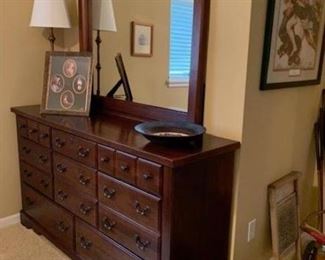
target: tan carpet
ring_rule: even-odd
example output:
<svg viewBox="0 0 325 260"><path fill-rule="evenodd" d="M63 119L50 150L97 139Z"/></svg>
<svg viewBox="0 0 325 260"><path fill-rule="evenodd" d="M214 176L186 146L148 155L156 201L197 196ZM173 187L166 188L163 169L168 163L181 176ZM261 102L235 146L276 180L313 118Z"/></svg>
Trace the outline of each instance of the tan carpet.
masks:
<svg viewBox="0 0 325 260"><path fill-rule="evenodd" d="M63 252L58 249L51 243L45 238L36 234L31 230L26 229L25 227L20 224L16 224L6 228L0 229L0 260L66 260L70 259Z"/></svg>

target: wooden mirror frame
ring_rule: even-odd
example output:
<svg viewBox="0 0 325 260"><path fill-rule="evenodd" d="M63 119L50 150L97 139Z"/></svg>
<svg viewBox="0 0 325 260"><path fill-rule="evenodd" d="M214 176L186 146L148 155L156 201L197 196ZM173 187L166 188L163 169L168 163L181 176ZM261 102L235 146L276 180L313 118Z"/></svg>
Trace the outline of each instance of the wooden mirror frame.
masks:
<svg viewBox="0 0 325 260"><path fill-rule="evenodd" d="M98 96L93 96L92 103L92 109L94 113L111 114L116 114L141 120L183 120L202 124L204 111L205 83L206 74L207 52L209 24L210 0L194 0L194 7L193 28L192 45L191 68L188 96L188 108L187 112L183 112L165 108L133 102ZM91 0L79 0L79 29L80 51L88 51L92 52L92 17Z"/></svg>

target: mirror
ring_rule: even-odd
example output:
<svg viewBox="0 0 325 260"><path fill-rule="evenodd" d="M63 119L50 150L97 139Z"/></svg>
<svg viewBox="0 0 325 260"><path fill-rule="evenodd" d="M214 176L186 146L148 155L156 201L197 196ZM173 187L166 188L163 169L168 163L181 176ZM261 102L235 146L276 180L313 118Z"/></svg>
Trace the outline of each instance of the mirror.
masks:
<svg viewBox="0 0 325 260"><path fill-rule="evenodd" d="M100 95L105 96L119 80L120 76L116 66L115 57L117 53L121 53L123 60L134 102L187 112L191 47L192 39L193 9L194 0L157 0L153 1L143 0L112 0L116 26L116 31L101 31L100 60L101 67L100 82ZM97 47L95 41L98 32L93 31L93 53L95 60L97 55ZM115 93L114 98L125 99L123 88ZM178 73L184 73L183 78L172 75L171 66ZM140 49L131 53L132 46ZM97 76L96 71L94 81L96 87Z"/></svg>
<svg viewBox="0 0 325 260"><path fill-rule="evenodd" d="M100 48L100 59L102 68L101 72L100 93L102 97L94 97L93 101L97 111L105 113L115 112L129 116L149 119L186 120L202 124L203 118L207 43L210 0L192 0L192 34L190 51L189 74L187 81L187 86L170 86L170 62L169 58L170 40L170 0L157 0L153 1L143 0L113 0L117 32L101 32L102 42ZM131 25L132 21L153 25L152 56L146 57L132 56L130 50L131 46ZM80 36L81 50L94 51L94 58L96 63L97 50L95 42L96 32L92 31L91 20L91 0L79 0ZM114 58L117 52L121 53L134 98L132 102L105 97L106 93L120 80ZM160 5L154 11L152 5ZM140 43L142 35L138 40ZM157 67L157 72L153 70Z"/></svg>

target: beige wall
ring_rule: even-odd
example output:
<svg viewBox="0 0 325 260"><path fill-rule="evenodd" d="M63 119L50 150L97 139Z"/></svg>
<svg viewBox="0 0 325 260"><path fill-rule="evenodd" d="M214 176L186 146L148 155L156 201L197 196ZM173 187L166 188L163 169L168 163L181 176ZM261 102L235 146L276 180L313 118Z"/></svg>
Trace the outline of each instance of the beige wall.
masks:
<svg viewBox="0 0 325 260"><path fill-rule="evenodd" d="M259 88L259 84L263 44L266 7L266 0L250 1L234 1L212 0L210 38L207 82L205 123L208 127L208 131L216 135L234 138L243 142L236 164L236 185L234 201L234 229L232 258L236 260L269 259L271 255L271 246L268 211L267 190L267 185L284 175L292 170L297 170L303 173L301 181L302 201L302 217L316 208L317 204L316 189L312 185L314 177L314 148L312 130L318 110L321 86L314 86L261 92ZM257 218L256 238L247 244L247 229L248 221Z"/></svg>
<svg viewBox="0 0 325 260"><path fill-rule="evenodd" d="M47 40L47 35L48 31L40 28L33 28L29 27L30 18L32 9L32 0L0 0L0 80L1 84L0 107L0 218L17 213L21 209L19 177L16 134L15 119L14 114L10 113L10 107L15 106L40 103L43 83L43 74L45 51L49 50L49 44ZM57 49L62 49L63 43L62 31L56 31L57 43Z"/></svg>
<svg viewBox="0 0 325 260"><path fill-rule="evenodd" d="M103 96L112 88L119 79L119 75L115 63L114 57L119 51L122 55L135 103L136 102L164 107L177 107L181 109L187 109L187 103L188 93L187 88L168 88L165 83L168 78L169 58L169 30L170 8L169 1L165 0L147 1L149 0L122 0L124 1L116 0L113 3L117 28L117 32L101 32L102 43L101 46L101 62L102 66L101 85L101 92ZM153 57L139 57L131 56L130 51L130 22L135 21L153 25ZM94 32L94 40L96 37L96 32ZM96 48L94 48L94 53L96 52Z"/></svg>

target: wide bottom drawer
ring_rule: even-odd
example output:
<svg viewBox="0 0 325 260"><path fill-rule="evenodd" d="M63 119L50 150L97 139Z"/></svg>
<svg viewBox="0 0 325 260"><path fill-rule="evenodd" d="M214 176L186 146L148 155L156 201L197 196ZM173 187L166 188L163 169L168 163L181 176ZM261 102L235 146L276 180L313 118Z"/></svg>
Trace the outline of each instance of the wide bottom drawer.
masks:
<svg viewBox="0 0 325 260"><path fill-rule="evenodd" d="M73 234L74 230L73 223L73 215L68 212L60 207L56 205L45 197L32 189L32 188L25 184L22 184L22 191L23 209L25 213L31 217L50 233L49 234L61 242L62 245L68 249L73 250Z"/></svg>
<svg viewBox="0 0 325 260"><path fill-rule="evenodd" d="M124 216L113 210L100 205L99 210L99 227L101 231L119 243L126 247L132 251L136 254L144 259L152 260L159 259L160 245L160 236L156 233L144 228L128 219Z"/></svg>
<svg viewBox="0 0 325 260"><path fill-rule="evenodd" d="M140 259L135 255L124 248L115 242L99 232L87 224L82 222L81 220L76 220L76 252L81 259L98 260L119 260Z"/></svg>

